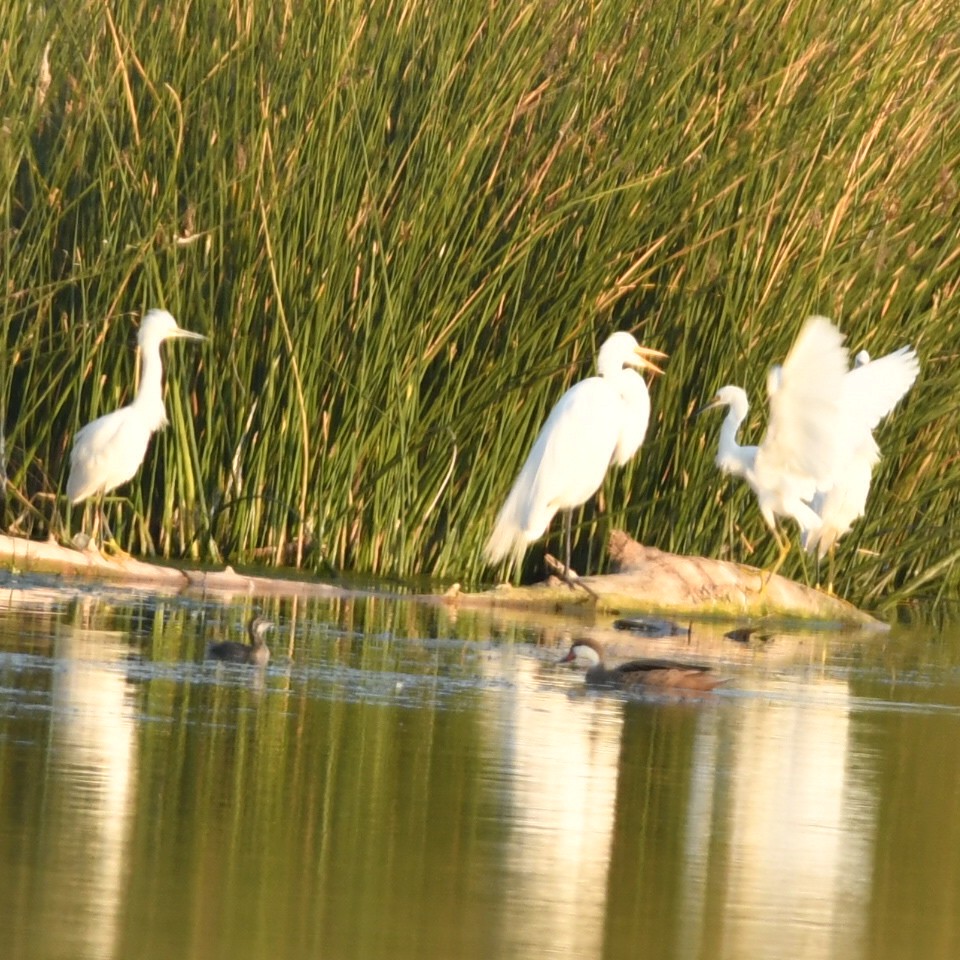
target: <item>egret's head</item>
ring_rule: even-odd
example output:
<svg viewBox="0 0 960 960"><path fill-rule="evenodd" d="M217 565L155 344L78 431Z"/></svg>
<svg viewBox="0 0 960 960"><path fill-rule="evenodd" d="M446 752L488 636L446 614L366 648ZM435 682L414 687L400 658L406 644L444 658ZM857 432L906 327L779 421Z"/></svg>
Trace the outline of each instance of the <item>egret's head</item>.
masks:
<svg viewBox="0 0 960 960"><path fill-rule="evenodd" d="M660 373L664 372L649 358L666 358L666 354L658 350L640 346L632 335L624 331L618 331L607 338L598 352L597 367L601 375L609 375L628 366Z"/></svg>
<svg viewBox="0 0 960 960"><path fill-rule="evenodd" d="M140 325L138 336L138 341L141 347L148 342L159 343L166 339L177 338L200 340L207 339L204 335L180 328L175 319L168 311L159 309L151 309L145 315Z"/></svg>
<svg viewBox="0 0 960 960"><path fill-rule="evenodd" d="M867 365L871 362L870 354L865 350L861 350L856 355L854 361L854 367L856 368Z"/></svg>
<svg viewBox="0 0 960 960"><path fill-rule="evenodd" d="M745 415L748 408L748 402L746 393L742 388L732 385L727 385L719 389L714 398L699 410L697 414L721 407L727 407L735 411L739 414Z"/></svg>

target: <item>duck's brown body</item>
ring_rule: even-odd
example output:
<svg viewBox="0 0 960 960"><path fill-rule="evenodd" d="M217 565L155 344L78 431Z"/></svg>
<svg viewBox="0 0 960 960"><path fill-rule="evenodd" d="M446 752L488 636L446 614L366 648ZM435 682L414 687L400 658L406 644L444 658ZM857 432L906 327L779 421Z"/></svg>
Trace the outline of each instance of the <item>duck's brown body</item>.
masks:
<svg viewBox="0 0 960 960"><path fill-rule="evenodd" d="M584 639L575 641L561 662L581 661L590 664L585 677L586 683L593 685L613 686L627 689L648 687L708 691L725 682L726 678L717 677L707 665L690 664L664 659L641 659L629 661L610 668L604 665L602 648L596 641Z"/></svg>
<svg viewBox="0 0 960 960"><path fill-rule="evenodd" d="M270 659L270 652L265 642L266 632L273 627L273 623L263 617L257 617L248 625L249 644L232 641L226 641L212 645L209 649L209 654L211 658L227 662L246 663L264 667Z"/></svg>

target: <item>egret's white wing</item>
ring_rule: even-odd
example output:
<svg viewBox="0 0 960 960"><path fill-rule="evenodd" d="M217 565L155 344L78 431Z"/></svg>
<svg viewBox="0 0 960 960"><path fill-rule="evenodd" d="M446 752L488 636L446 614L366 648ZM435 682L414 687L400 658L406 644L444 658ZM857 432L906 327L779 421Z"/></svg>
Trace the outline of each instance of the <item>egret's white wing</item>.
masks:
<svg viewBox="0 0 960 960"><path fill-rule="evenodd" d="M883 417L887 415L911 387L919 372L919 361L916 353L911 347L905 347L851 370L846 375L844 381L843 402L845 419L853 428L873 431Z"/></svg>
<svg viewBox="0 0 960 960"><path fill-rule="evenodd" d="M66 489L68 498L74 503L102 491L108 491L132 478L144 458L151 431L140 421L134 407L128 406L99 418L77 431L70 457L71 467Z"/></svg>
<svg viewBox="0 0 960 960"><path fill-rule="evenodd" d="M577 383L566 392L552 409L510 491L485 547L485 555L489 562L497 562L512 553L519 560L526 545L541 536L557 510L570 508L587 500L600 486L615 450L621 430L623 401L604 378L594 377Z"/></svg>
<svg viewBox="0 0 960 960"><path fill-rule="evenodd" d="M530 487L531 509L527 521L529 531L538 537L557 510L570 508L585 502L600 486L613 457L621 431L624 403L605 378L593 377L576 384L564 394L553 409L533 448L529 460L537 460L537 465Z"/></svg>
<svg viewBox="0 0 960 960"><path fill-rule="evenodd" d="M805 537L805 547L811 551L816 547L821 558L864 512L869 492L873 467L880 460L880 451L871 433L882 418L888 414L914 382L919 370L919 362L912 348L906 347L874 361L866 360L845 375L842 401L842 417L838 422L838 430L844 439L837 466L829 484L822 484L811 505L822 521L821 528Z"/></svg>
<svg viewBox="0 0 960 960"><path fill-rule="evenodd" d="M837 428L840 421L844 378L847 374L848 356L841 333L824 317L811 317L806 322L779 372L767 378L770 392L770 423L756 457L756 472L758 483L765 487L775 487L784 482L798 489L809 484L811 488L805 499L812 497L815 488L828 482L837 461L842 439Z"/></svg>
<svg viewBox="0 0 960 960"><path fill-rule="evenodd" d="M622 403L621 427L612 460L618 465L624 465L631 460L643 443L648 428L651 410L648 389L641 375L630 369L623 369L613 380L613 384L620 395Z"/></svg>

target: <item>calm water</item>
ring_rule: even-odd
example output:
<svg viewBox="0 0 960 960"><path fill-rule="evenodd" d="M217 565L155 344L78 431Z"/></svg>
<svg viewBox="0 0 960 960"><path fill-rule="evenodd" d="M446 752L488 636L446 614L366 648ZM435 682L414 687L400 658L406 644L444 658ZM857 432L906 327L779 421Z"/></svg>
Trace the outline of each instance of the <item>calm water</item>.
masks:
<svg viewBox="0 0 960 960"><path fill-rule="evenodd" d="M728 687L708 697L640 699L584 692L580 674L555 664L575 623L506 620L388 600L220 602L14 580L0 588L0 958L286 958L619 958L950 958L960 957L960 628L915 627L880 635L782 634L749 648L722 638L722 628L695 624L691 641L617 639L623 655L682 655L711 662L733 679ZM252 610L262 610L278 622L267 672L204 662L205 644L239 634Z"/></svg>

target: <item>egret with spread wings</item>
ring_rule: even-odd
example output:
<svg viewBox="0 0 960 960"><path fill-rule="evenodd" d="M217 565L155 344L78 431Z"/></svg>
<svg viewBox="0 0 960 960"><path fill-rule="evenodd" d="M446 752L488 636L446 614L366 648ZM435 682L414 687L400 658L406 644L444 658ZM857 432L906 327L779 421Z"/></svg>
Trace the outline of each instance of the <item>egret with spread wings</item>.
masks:
<svg viewBox="0 0 960 960"><path fill-rule="evenodd" d="M780 537L776 524L777 516L794 517L803 530L819 531L821 520L810 504L819 489L830 483L839 461L842 440L836 428L841 416L841 397L849 359L841 333L824 317L808 318L782 366L773 368L767 378L770 409L767 431L759 446L740 446L736 437L749 409L747 395L740 386L725 385L704 409L722 406L730 408L721 428L716 464L724 472L744 478L756 494L760 511L777 542L781 553L770 575L780 567L789 550L789 539Z"/></svg>
<svg viewBox="0 0 960 960"><path fill-rule="evenodd" d="M873 361L865 350L857 354L854 367L844 376L841 399L841 413L836 428L841 437L839 455L832 475L819 486L810 504L819 519L813 527L803 529L802 542L808 552L816 551L821 559L829 552L831 556L835 544L864 512L874 466L880 461L880 450L872 434L881 420L888 415L911 387L920 371L917 353L910 347L905 347Z"/></svg>

